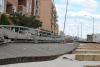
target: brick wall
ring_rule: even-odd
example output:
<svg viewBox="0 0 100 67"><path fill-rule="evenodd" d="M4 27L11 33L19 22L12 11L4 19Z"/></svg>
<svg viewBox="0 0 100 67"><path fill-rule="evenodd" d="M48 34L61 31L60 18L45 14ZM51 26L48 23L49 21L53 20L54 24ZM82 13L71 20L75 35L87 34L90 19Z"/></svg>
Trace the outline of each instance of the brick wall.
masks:
<svg viewBox="0 0 100 67"><path fill-rule="evenodd" d="M50 0L40 0L40 19L43 23L43 24L42 28L47 30L51 31L51 27L52 15L52 1Z"/></svg>

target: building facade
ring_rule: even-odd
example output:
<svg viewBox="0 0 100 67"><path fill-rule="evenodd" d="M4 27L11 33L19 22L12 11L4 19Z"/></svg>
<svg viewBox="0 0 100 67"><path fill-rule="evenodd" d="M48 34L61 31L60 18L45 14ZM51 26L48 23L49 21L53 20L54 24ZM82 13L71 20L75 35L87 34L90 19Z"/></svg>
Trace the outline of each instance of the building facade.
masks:
<svg viewBox="0 0 100 67"><path fill-rule="evenodd" d="M11 14L13 11L17 11L17 7L18 3L17 0L6 0L6 6L5 4L6 8L6 12L7 14Z"/></svg>
<svg viewBox="0 0 100 67"><path fill-rule="evenodd" d="M93 42L100 43L100 33L95 34L87 35L87 41L89 42Z"/></svg>
<svg viewBox="0 0 100 67"><path fill-rule="evenodd" d="M59 30L59 27L57 23L57 13L54 3L52 9L53 9L52 14L52 26L51 27L53 28L51 28L54 33L57 34L58 34Z"/></svg>
<svg viewBox="0 0 100 67"><path fill-rule="evenodd" d="M44 29L50 31L54 33L58 33L58 26L55 20L55 16L56 10L55 5L54 5L52 0L39 0L39 12L40 10L39 17L40 19L43 23L42 29Z"/></svg>
<svg viewBox="0 0 100 67"><path fill-rule="evenodd" d="M36 16L39 20L43 22L42 27L39 29L42 29L47 30L51 32L58 33L58 24L56 22L55 18L56 10L55 6L52 1L53 0L0 0L4 3L3 4L0 2L2 6L2 8L0 8L1 9L3 9L0 11L7 13L7 14L11 14L13 11L16 12L20 12L26 15L30 16L33 15L31 16Z"/></svg>
<svg viewBox="0 0 100 67"><path fill-rule="evenodd" d="M51 28L52 21L51 23L52 19L52 1L50 0L41 0L39 1L40 7L39 5L40 11L40 19L43 23L42 29L48 30L49 31L53 31L51 30L52 26Z"/></svg>
<svg viewBox="0 0 100 67"><path fill-rule="evenodd" d="M13 11L16 12L22 12L22 13L27 15L31 15L32 11L32 0L5 0L5 11L7 14L11 14Z"/></svg>
<svg viewBox="0 0 100 67"><path fill-rule="evenodd" d="M32 0L18 0L18 12L22 12L22 13L27 15L30 16L32 12Z"/></svg>
<svg viewBox="0 0 100 67"><path fill-rule="evenodd" d="M39 3L40 5L39 1L41 0L32 0L32 15L37 17L38 19L40 11L39 6L40 6Z"/></svg>

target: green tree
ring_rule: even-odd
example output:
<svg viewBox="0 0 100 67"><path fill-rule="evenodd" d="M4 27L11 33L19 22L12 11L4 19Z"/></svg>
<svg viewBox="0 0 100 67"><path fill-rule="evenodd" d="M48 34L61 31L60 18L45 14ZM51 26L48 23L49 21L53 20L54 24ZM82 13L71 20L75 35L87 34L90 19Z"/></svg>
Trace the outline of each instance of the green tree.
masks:
<svg viewBox="0 0 100 67"><path fill-rule="evenodd" d="M27 16L21 13L16 13L12 14L12 17L11 18L15 25L22 26L30 27L37 28L41 27L42 26L42 22L39 20L35 18L37 17L33 16Z"/></svg>
<svg viewBox="0 0 100 67"><path fill-rule="evenodd" d="M31 19L29 20L32 20L28 23L27 24L28 27L32 27L37 28L42 26L42 22L41 21L34 18L35 17L30 17Z"/></svg>
<svg viewBox="0 0 100 67"><path fill-rule="evenodd" d="M9 19L7 15L6 14L2 14L0 18L0 25L10 25Z"/></svg>

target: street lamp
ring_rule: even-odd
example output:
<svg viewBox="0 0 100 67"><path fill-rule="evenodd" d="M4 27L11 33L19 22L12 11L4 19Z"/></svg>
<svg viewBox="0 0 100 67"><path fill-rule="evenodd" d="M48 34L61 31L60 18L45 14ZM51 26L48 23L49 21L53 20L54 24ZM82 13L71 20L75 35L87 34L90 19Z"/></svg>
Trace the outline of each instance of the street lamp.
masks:
<svg viewBox="0 0 100 67"><path fill-rule="evenodd" d="M94 16L93 18L93 35L94 33Z"/></svg>
<svg viewBox="0 0 100 67"><path fill-rule="evenodd" d="M79 22L77 28L77 36L81 38L83 37L83 23L78 20L77 22ZM80 28L80 29L79 30L79 28Z"/></svg>
<svg viewBox="0 0 100 67"><path fill-rule="evenodd" d="M93 23L92 28L92 33L94 36L94 17L92 16L88 16L91 17L93 21L91 22ZM87 16L89 15L84 15Z"/></svg>
<svg viewBox="0 0 100 67"><path fill-rule="evenodd" d="M81 27L81 37L82 39L83 34L82 33L83 33L82 24L82 23L80 23Z"/></svg>
<svg viewBox="0 0 100 67"><path fill-rule="evenodd" d="M79 39L79 25L77 25L77 36Z"/></svg>

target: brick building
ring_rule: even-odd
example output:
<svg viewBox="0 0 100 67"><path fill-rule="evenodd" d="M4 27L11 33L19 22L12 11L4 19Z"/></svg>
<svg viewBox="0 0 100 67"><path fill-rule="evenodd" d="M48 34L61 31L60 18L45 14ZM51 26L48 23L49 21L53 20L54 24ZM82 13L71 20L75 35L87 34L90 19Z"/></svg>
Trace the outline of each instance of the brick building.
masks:
<svg viewBox="0 0 100 67"><path fill-rule="evenodd" d="M12 12L13 11L18 12L22 12L22 13L27 15L31 15L32 11L32 0L5 0L5 11L7 14L11 14Z"/></svg>
<svg viewBox="0 0 100 67"><path fill-rule="evenodd" d="M39 3L40 5L39 1L41 0L32 0L32 15L36 16L38 19L40 15L40 10L39 5L40 7Z"/></svg>
<svg viewBox="0 0 100 67"><path fill-rule="evenodd" d="M30 16L32 13L32 0L18 0L18 12L21 12L25 14Z"/></svg>
<svg viewBox="0 0 100 67"><path fill-rule="evenodd" d="M17 11L17 7L18 3L17 5L17 0L6 0L6 12L7 14L11 14L13 10L16 11Z"/></svg>
<svg viewBox="0 0 100 67"><path fill-rule="evenodd" d="M54 33L57 34L58 34L59 30L58 28L59 28L58 24L56 23L57 21L57 12L54 4L53 3L53 7L52 10L53 8L52 17L52 28L51 28Z"/></svg>
<svg viewBox="0 0 100 67"><path fill-rule="evenodd" d="M56 12L55 6L52 1L53 0L39 0L39 4L40 12L40 19L43 23L42 29L49 30L47 31L55 32L56 33L58 29L58 26L54 18L55 15L54 15Z"/></svg>
<svg viewBox="0 0 100 67"><path fill-rule="evenodd" d="M56 33L58 33L58 25L55 20L56 9L54 4L53 4L52 0L2 0L3 5L2 3L1 6L2 4L2 12L4 12L8 14L12 13L12 11L18 12L22 12L24 14L29 15L27 16L33 15L37 17L37 18L43 22L43 24L41 28L42 29L50 31Z"/></svg>

